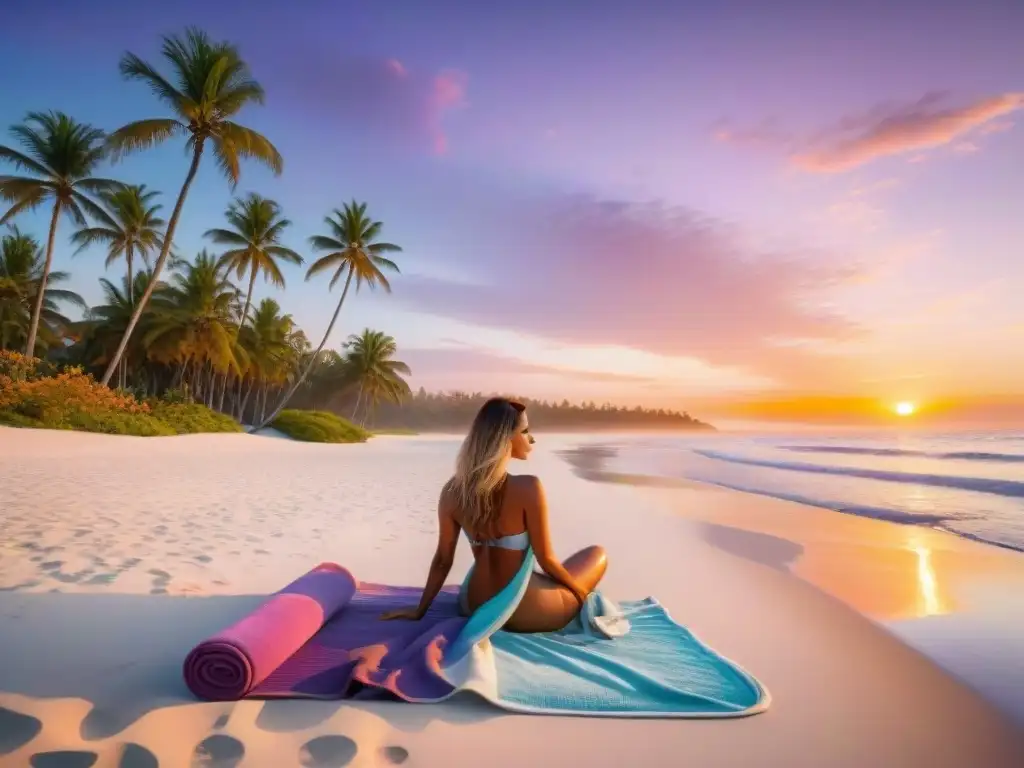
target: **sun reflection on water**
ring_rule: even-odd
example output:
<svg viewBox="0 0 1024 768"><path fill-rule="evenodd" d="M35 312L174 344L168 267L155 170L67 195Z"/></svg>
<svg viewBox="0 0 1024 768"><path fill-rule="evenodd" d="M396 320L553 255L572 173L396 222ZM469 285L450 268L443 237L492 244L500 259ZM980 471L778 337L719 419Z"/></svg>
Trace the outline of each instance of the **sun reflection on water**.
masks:
<svg viewBox="0 0 1024 768"><path fill-rule="evenodd" d="M919 617L936 615L946 612L941 599L935 572L931 559L931 550L921 545L914 545L911 550L917 555L918 612Z"/></svg>

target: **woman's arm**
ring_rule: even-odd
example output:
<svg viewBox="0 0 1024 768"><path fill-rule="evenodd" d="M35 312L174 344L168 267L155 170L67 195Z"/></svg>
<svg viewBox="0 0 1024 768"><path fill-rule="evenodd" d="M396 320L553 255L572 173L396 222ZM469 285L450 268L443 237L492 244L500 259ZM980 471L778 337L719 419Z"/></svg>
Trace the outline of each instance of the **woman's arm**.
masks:
<svg viewBox="0 0 1024 768"><path fill-rule="evenodd" d="M531 482L527 489L527 502L525 506L526 526L536 559L543 571L554 580L570 590L582 607L587 595L580 587L554 554L548 526L548 507L543 486L538 478L530 477Z"/></svg>
<svg viewBox="0 0 1024 768"><path fill-rule="evenodd" d="M392 619L401 618L419 620L424 616L443 585L451 570L461 528L456 521L446 500L446 494L442 492L437 509L439 525L437 546L432 559L425 586L418 606L414 609L401 609L383 614L381 619Z"/></svg>

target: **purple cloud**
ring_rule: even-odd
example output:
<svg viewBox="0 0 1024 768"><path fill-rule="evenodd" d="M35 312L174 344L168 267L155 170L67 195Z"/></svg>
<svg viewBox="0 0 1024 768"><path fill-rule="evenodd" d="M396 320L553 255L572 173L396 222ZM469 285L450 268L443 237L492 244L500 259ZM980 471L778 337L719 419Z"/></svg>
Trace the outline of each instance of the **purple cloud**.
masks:
<svg viewBox="0 0 1024 768"><path fill-rule="evenodd" d="M449 151L449 140L444 128L445 117L452 111L467 105L468 75L460 70L448 69L427 73L416 71L397 58L383 59L334 55L323 51L289 49L289 59L275 62L273 78L289 86L275 93L275 99L294 101L304 110L345 125L358 127L363 132L401 145L441 155Z"/></svg>
<svg viewBox="0 0 1024 768"><path fill-rule="evenodd" d="M752 253L745 248L731 226L686 208L595 200L590 198L549 196L541 200L508 202L494 210L473 209L476 230L460 230L460 236L480 244L459 267L477 272L484 284L471 287L435 279L409 277L394 295L419 309L486 326L513 329L570 343L620 345L666 355L695 357L712 364L741 367L783 381L819 379L827 373L838 374L837 360L816 350L830 342L852 338L858 330L852 322L830 310L821 298L825 291L849 279L855 271L848 265L796 253Z"/></svg>

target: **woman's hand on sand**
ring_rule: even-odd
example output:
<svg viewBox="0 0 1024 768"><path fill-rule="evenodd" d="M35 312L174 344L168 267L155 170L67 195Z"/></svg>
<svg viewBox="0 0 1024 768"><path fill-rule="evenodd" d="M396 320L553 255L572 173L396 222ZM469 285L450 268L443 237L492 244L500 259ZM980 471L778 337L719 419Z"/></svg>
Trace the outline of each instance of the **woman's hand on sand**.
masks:
<svg viewBox="0 0 1024 768"><path fill-rule="evenodd" d="M388 621L389 620L407 620L416 621L422 618L417 608L404 608L385 612L380 616L380 620Z"/></svg>

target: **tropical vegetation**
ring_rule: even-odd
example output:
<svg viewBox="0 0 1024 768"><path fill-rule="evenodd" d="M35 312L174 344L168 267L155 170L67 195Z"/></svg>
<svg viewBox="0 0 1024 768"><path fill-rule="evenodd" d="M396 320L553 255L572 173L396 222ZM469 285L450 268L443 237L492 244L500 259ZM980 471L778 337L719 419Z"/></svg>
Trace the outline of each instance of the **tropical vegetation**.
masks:
<svg viewBox="0 0 1024 768"><path fill-rule="evenodd" d="M170 435L182 429L182 420L194 428L221 427L223 419L184 419L185 408L227 416L232 424L268 425L312 435L314 423L329 440L363 440L366 432L339 419L284 411L290 399L311 376L321 394L326 386L366 390L364 413L383 399L408 393L406 366L325 350L350 288L391 288L384 272L399 270L385 255L402 249L379 239L384 224L369 217L366 204L352 201L326 217L326 233L309 238L310 249L323 253L308 269L306 279L329 273L329 290L344 282L334 314L315 351L289 314L273 299L253 300L258 277L284 289L283 265L303 265L304 257L285 242L291 224L276 201L256 192L235 198L227 207L224 225L204 233L217 253L204 250L187 259L174 252L174 236L203 157L211 156L232 190L240 180L243 161L257 161L280 175L284 161L270 140L235 120L246 107L263 104L264 94L236 47L193 28L162 39L163 70L130 52L120 59L122 77L146 85L166 110L164 115L134 121L109 133L59 112L32 112L10 130L15 145L0 145L0 161L20 175L0 175L0 199L9 205L0 212L0 224L45 204L52 210L45 247L13 223L0 242L0 350L21 350L25 368L8 356L8 367L21 378L5 377L1 419L8 423ZM99 176L103 166L176 137L184 140L191 160L168 219L161 218L160 191ZM100 279L103 303L88 308L79 295L59 287L70 275L52 269L59 222L67 217L76 225L69 239L78 254L96 246L105 250L107 269L123 262L123 277ZM388 342L381 351L395 351L394 339L373 330L367 338ZM154 423L156 412L183 417L168 427ZM64 411L54 405L61 395L71 399Z"/></svg>
<svg viewBox="0 0 1024 768"><path fill-rule="evenodd" d="M367 203L352 199L327 213L321 231L308 237L307 281L325 277L324 294L338 290L335 310L315 346L276 299L255 296L258 280L285 289L285 268L305 265L306 257L295 245L293 225L278 202L256 191L236 196L227 204L222 225L204 232L210 248L183 255L174 240L193 182L205 157L215 164L233 196L245 162L255 161L280 176L285 163L270 139L237 121L243 112L264 102L264 92L236 47L191 28L162 39L160 67L126 52L118 65L124 79L145 85L163 108L162 114L128 123L109 132L57 111L31 112L9 130L14 141L0 150L0 245L0 424L150 435L272 427L299 439L333 442L364 441L370 428L392 430L464 428L484 395L412 395L407 380L412 371L398 358L397 340L380 330L365 328L334 348L328 346L348 296L365 288L390 293L401 247L383 239L384 224L369 213ZM111 178L107 167L171 139L183 140L188 159L184 179L165 220L163 191ZM536 403L548 426L700 426L686 414ZM53 268L54 256L66 238L74 255L105 252L105 268L124 271L100 278L101 303L91 307L66 287L70 274ZM41 207L48 215L48 229L37 234L24 231L19 216Z"/></svg>
<svg viewBox="0 0 1024 768"><path fill-rule="evenodd" d="M366 426L376 434L420 432L460 433L464 431L486 399L496 395L511 397L526 404L529 410L531 422L538 432L571 432L616 430L669 431L714 430L711 425L701 421L684 411L660 408L628 407L591 402L573 403L566 400L555 402L518 396L515 392L429 392L420 387L416 392L397 399L381 398L376 406L365 410L365 406L360 408L358 422ZM296 396L294 402L297 407L324 409L353 418L359 388L326 386L322 391L315 382ZM333 367L325 367L325 371L332 371Z"/></svg>

